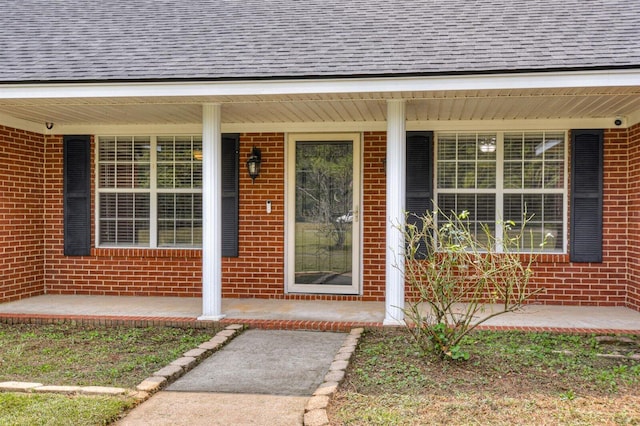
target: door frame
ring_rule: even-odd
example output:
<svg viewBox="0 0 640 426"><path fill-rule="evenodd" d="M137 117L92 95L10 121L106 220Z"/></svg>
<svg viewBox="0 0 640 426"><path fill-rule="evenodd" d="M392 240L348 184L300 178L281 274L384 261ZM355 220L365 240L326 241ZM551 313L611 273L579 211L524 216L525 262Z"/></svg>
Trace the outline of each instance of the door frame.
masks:
<svg viewBox="0 0 640 426"><path fill-rule="evenodd" d="M363 243L362 210L362 138L361 133L291 133L287 135L285 149L285 256L284 260L285 268L285 293L312 294L340 294L357 295L362 294L362 247ZM352 233L352 285L300 284L295 284L295 208L296 192L295 188L296 142L315 142L345 141L351 141L353 145L353 202L352 206L354 213Z"/></svg>

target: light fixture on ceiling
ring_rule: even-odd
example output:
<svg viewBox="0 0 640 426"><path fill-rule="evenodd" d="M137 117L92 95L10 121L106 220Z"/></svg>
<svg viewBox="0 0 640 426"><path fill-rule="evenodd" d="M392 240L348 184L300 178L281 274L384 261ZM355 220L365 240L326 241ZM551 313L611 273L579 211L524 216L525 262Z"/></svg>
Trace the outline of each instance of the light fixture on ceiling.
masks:
<svg viewBox="0 0 640 426"><path fill-rule="evenodd" d="M48 130L49 130L53 129L54 125L54 123L52 122L45 122L45 125Z"/></svg>
<svg viewBox="0 0 640 426"><path fill-rule="evenodd" d="M496 140L495 136L490 138L483 138L480 143L479 148L482 153L491 153L495 152L496 148Z"/></svg>

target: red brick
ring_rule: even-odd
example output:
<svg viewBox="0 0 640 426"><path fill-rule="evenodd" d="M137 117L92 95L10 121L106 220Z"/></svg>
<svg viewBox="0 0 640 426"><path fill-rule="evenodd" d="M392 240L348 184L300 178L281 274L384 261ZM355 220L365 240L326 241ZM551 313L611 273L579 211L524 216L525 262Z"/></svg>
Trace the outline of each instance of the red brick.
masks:
<svg viewBox="0 0 640 426"><path fill-rule="evenodd" d="M65 257L62 252L62 137L41 135L0 126L0 156L5 162L0 174L0 302L45 293L75 294L158 295L196 296L201 294L201 250L102 249L93 247L90 257ZM383 301L385 292L385 226L386 185L384 168L386 132L363 132L363 158L362 207L363 229L362 272L364 285L363 296L309 295L285 295L284 290L284 165L285 135L281 133L251 133L241 135L240 156L241 171L252 146L260 146L265 160L260 177L253 183L246 173L240 173L240 257L223 259L223 296L272 298ZM540 256L535 266L536 276L532 285L549 289L537 299L543 303L596 304L629 306L640 310L640 124L628 129L605 130L604 205L604 263L572 264L567 254L547 254ZM264 208L266 200L272 200L272 213L267 215Z"/></svg>

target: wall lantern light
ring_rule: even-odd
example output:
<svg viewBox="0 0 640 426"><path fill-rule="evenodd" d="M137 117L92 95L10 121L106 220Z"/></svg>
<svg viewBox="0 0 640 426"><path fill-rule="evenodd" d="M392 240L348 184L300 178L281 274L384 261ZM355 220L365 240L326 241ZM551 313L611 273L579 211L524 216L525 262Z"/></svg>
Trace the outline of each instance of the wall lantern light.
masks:
<svg viewBox="0 0 640 426"><path fill-rule="evenodd" d="M255 179L259 176L260 172L261 162L261 150L254 146L247 160L246 164L248 173L251 178L254 183Z"/></svg>

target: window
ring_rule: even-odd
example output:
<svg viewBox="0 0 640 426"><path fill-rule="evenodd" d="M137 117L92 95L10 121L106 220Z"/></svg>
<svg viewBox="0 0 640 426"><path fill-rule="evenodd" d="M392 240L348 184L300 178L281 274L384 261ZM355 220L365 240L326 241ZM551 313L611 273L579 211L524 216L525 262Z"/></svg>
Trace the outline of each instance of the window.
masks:
<svg viewBox="0 0 640 426"><path fill-rule="evenodd" d="M100 246L163 247L199 247L202 242L202 142L199 136L142 137L118 136L118 137L98 137L98 241Z"/></svg>
<svg viewBox="0 0 640 426"><path fill-rule="evenodd" d="M436 199L439 207L444 213L470 211L469 222L471 229L478 237L482 237L481 227L486 226L494 233L501 233L502 229L494 225L501 220L510 220L520 226L525 214L530 218L521 247L523 251L565 252L566 228L566 132L493 132L489 133L444 133L437 135L436 154ZM546 236L547 244L540 246ZM503 235L495 235L499 240Z"/></svg>
<svg viewBox="0 0 640 426"><path fill-rule="evenodd" d="M157 142L157 172L158 236L157 240L159 246L200 246L202 242L202 138L185 137L158 137Z"/></svg>

